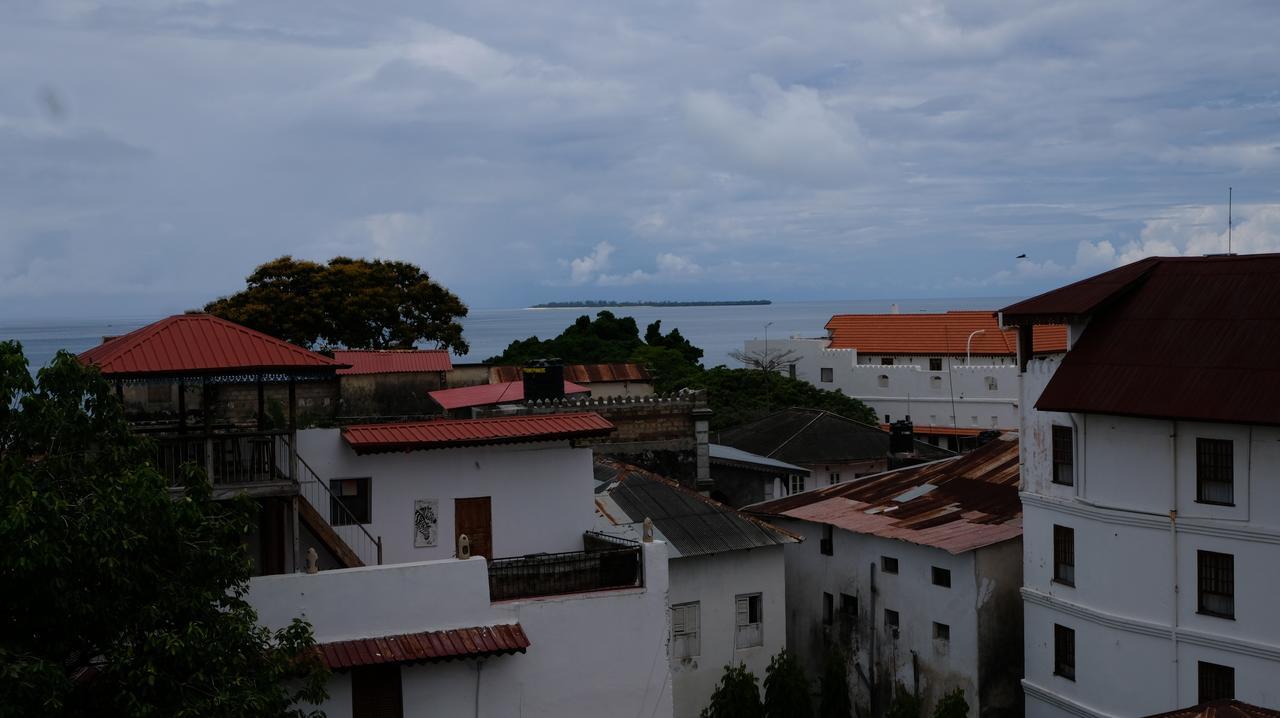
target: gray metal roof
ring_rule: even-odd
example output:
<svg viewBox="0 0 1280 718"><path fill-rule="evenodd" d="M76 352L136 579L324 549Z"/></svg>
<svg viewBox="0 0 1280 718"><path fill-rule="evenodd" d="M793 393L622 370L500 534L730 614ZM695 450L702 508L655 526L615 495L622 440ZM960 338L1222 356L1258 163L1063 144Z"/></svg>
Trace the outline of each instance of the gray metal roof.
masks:
<svg viewBox="0 0 1280 718"><path fill-rule="evenodd" d="M791 473L809 474L810 470L799 466L756 454L730 446L715 443L709 445L709 453L712 460L731 462L739 464L748 464L756 466L782 470Z"/></svg>
<svg viewBox="0 0 1280 718"><path fill-rule="evenodd" d="M604 494L612 505L600 507L615 525L642 523L646 517L653 521L655 529L673 550L673 556L695 556L745 549L765 547L800 541L799 537L759 519L745 514L662 477L634 466L598 455L595 460L595 478L601 483L597 488L597 503L601 505ZM622 516L613 515L615 506Z"/></svg>

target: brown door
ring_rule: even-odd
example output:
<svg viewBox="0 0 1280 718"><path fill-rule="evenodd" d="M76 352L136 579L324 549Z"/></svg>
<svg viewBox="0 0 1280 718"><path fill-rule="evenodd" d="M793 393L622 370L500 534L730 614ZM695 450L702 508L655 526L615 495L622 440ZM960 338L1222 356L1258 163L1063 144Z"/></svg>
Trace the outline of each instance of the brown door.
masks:
<svg viewBox="0 0 1280 718"><path fill-rule="evenodd" d="M276 499L267 498L260 503L259 528L260 554L258 567L260 575L276 575L285 573L285 547L288 539L286 525L286 508L283 502Z"/></svg>
<svg viewBox="0 0 1280 718"><path fill-rule="evenodd" d="M493 559L492 548L491 502L490 497L476 497L455 499L455 548L457 544L457 537L464 534L470 538L471 556L483 556L489 559Z"/></svg>
<svg viewBox="0 0 1280 718"><path fill-rule="evenodd" d="M352 670L352 718L403 718L401 667L397 665L358 666Z"/></svg>

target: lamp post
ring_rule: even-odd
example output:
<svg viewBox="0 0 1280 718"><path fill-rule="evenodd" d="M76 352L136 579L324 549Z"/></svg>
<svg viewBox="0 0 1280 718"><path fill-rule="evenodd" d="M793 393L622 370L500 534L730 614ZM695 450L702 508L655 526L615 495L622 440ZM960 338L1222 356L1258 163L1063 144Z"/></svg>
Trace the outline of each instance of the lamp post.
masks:
<svg viewBox="0 0 1280 718"><path fill-rule="evenodd" d="M978 334L985 333L986 329L980 329L974 331L969 334L966 344L966 366L969 366L971 362L971 343L974 336Z"/></svg>
<svg viewBox="0 0 1280 718"><path fill-rule="evenodd" d="M769 360L768 343L768 328L775 322L769 321L764 326L764 353L762 359L762 366L767 372L769 369L768 364Z"/></svg>
<svg viewBox="0 0 1280 718"><path fill-rule="evenodd" d="M762 368L765 372L766 405L766 409L771 409L771 379L769 375L771 371L768 365L770 360L768 350L768 329L773 323L772 321L765 323L764 328L765 346L761 364Z"/></svg>

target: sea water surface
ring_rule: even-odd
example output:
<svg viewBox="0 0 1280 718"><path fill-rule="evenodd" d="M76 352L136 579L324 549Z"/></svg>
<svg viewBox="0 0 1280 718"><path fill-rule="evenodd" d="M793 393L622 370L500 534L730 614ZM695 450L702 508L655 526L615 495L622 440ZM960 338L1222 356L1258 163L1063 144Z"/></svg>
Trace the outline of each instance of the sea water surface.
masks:
<svg viewBox="0 0 1280 718"><path fill-rule="evenodd" d="M770 338L825 336L824 325L832 315L842 313L888 313L896 305L900 313L937 312L958 309L996 309L1014 302L1016 297L780 302L762 306L630 307L609 308L615 315L634 317L642 334L649 323L660 319L664 333L674 328L705 352L703 364L708 367L717 365L738 366L728 352L742 349L744 341L765 337L766 329ZM454 359L455 363L479 362L501 353L511 341L536 336L542 339L553 338L583 314L594 316L600 308L517 309L473 309L463 321L465 338L470 343L470 353ZM0 321L0 340L20 340L33 371L46 365L60 349L78 353L101 343L104 337L124 334L163 317L157 316L122 316L103 319L76 319L31 321Z"/></svg>

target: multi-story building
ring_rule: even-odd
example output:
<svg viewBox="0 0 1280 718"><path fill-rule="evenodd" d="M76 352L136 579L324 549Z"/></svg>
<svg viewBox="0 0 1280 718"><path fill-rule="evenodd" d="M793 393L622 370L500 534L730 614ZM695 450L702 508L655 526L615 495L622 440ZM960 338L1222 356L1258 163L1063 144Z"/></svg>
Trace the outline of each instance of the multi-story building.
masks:
<svg viewBox="0 0 1280 718"><path fill-rule="evenodd" d="M1067 322L1069 345L1064 355L1022 358L1022 440L1024 527L1025 694L1028 716L1140 716L1217 699L1237 698L1261 706L1280 707L1280 624L1276 610L1280 576L1280 364L1275 350L1280 333L1280 255L1150 258L1012 305L1001 312L1004 326L1019 328L1021 347L1028 347L1032 326Z"/></svg>
<svg viewBox="0 0 1280 718"><path fill-rule="evenodd" d="M991 311L954 311L945 313L836 315L826 325L827 337L746 341L746 355L773 358L783 371L823 389L841 392L869 404L886 423L910 417L917 436L936 445L958 451L973 445L974 438L983 430L1006 430L1018 427L1017 353L1014 332L1000 329ZM1036 330L1036 352L1061 351L1065 334L1061 326L1045 326Z"/></svg>

